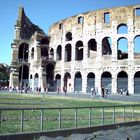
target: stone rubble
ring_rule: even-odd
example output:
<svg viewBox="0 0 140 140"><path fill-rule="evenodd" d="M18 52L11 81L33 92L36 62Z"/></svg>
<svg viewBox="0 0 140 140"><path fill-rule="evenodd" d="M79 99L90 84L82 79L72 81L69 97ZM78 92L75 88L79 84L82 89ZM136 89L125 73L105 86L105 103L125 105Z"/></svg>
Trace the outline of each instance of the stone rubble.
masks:
<svg viewBox="0 0 140 140"><path fill-rule="evenodd" d="M44 136L42 136L38 139L41 140L140 140L140 125L135 126L123 127L122 127L115 129L110 130L102 131L93 132L92 134L73 134L67 137L65 137L59 136L55 138Z"/></svg>

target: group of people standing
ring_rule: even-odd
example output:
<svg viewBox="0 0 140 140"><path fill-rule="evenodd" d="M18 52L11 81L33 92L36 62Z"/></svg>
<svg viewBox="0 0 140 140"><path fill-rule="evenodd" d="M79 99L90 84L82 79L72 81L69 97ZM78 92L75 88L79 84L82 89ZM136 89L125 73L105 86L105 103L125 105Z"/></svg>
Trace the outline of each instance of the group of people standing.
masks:
<svg viewBox="0 0 140 140"><path fill-rule="evenodd" d="M97 88L93 88L92 86L91 90L91 94L94 96L95 95L96 96L97 95L101 95L102 98L107 97L108 93L109 93L108 88L104 88L102 85L101 90L101 94L98 93L98 89Z"/></svg>

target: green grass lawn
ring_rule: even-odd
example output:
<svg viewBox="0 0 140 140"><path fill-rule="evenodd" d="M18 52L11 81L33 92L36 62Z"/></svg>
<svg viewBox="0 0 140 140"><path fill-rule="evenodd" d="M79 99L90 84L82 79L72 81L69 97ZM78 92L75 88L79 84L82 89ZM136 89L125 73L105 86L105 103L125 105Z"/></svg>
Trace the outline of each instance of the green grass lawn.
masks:
<svg viewBox="0 0 140 140"><path fill-rule="evenodd" d="M82 107L99 106L110 105L108 106L114 105L129 104L133 104L130 102L126 102L128 103L123 102L115 101L104 100L87 99L74 98L65 96L59 96L51 95L53 96L48 95L43 98L41 95L33 94L27 94L7 93L0 93L0 108L35 108L33 109L25 110L24 112L23 123L23 130L24 132L35 131L39 131L41 127L40 123L41 121L41 110L36 110L39 108L47 108L43 110L43 122L42 126L43 130L46 130L59 129L59 128L61 124L61 128L65 128L80 127L89 126L89 116L90 118L90 125L93 125L108 124L113 122L113 108L110 108L104 109L104 123L102 120L102 112L103 114L102 108L95 108L97 109L92 108L90 111L90 116L89 113L89 108L87 109L78 109L76 113L77 115L77 119L75 116L75 109L65 109L61 111L61 123L60 125L59 117L59 113L60 113L58 109L49 110L48 108L74 107ZM2 111L1 112L1 133L11 133L20 132L21 130L21 110L6 110ZM114 121L119 122L123 121L123 108L119 108L115 111L117 112L116 114L117 118ZM125 113L125 114L127 121L131 121L132 112L132 108L128 107L126 112ZM139 114L139 108L135 109L135 115L138 116Z"/></svg>

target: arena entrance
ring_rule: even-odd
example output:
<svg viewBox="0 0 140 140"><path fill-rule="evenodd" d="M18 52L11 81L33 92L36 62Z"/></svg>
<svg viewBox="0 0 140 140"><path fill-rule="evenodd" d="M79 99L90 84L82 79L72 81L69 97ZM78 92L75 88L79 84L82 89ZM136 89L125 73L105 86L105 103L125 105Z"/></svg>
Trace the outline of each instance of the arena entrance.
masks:
<svg viewBox="0 0 140 140"><path fill-rule="evenodd" d="M28 86L29 82L28 77L29 79L29 67L26 65L21 65L19 69L19 79L20 85L21 87L25 87Z"/></svg>
<svg viewBox="0 0 140 140"><path fill-rule="evenodd" d="M61 89L61 75L59 74L57 74L55 78L56 82L56 84L57 90L58 88Z"/></svg>
<svg viewBox="0 0 140 140"><path fill-rule="evenodd" d="M36 91L39 87L38 88L39 79L39 75L36 73L34 77L34 88Z"/></svg>
<svg viewBox="0 0 140 140"><path fill-rule="evenodd" d="M82 91L82 77L80 72L78 72L75 74L74 85L74 90L75 92L79 92Z"/></svg>
<svg viewBox="0 0 140 140"><path fill-rule="evenodd" d="M91 88L95 88L95 74L91 72L87 75L87 91L86 92L90 93L91 92Z"/></svg>
<svg viewBox="0 0 140 140"><path fill-rule="evenodd" d="M64 79L64 86L66 90L66 92L71 92L71 75L67 72L66 74L65 72Z"/></svg>
<svg viewBox="0 0 140 140"><path fill-rule="evenodd" d="M54 79L54 65L51 63L49 63L46 67L46 80L48 91L56 91L56 83Z"/></svg>
<svg viewBox="0 0 140 140"><path fill-rule="evenodd" d="M135 94L139 94L140 92L140 71L139 71L135 73L134 78L134 92Z"/></svg>
<svg viewBox="0 0 140 140"><path fill-rule="evenodd" d="M105 90L108 90L108 93L111 93L112 91L112 76L110 72L104 72L103 74L102 72L101 79L101 86L104 87Z"/></svg>
<svg viewBox="0 0 140 140"><path fill-rule="evenodd" d="M122 71L118 73L117 80L117 90L119 94L121 90L126 91L128 91L128 76L126 72Z"/></svg>

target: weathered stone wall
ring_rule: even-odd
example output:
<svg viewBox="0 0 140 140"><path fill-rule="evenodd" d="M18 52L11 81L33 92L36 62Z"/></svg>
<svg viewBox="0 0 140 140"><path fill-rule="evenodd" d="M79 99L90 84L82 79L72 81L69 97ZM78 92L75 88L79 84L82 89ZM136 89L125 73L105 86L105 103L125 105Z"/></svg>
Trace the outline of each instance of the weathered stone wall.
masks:
<svg viewBox="0 0 140 140"><path fill-rule="evenodd" d="M100 93L102 82L102 74L108 71L111 75L111 80L112 93L117 93L118 87L117 79L119 72L124 72L127 74L128 82L127 89L131 94L135 92L134 85L134 79L135 73L140 71L140 62L138 58L135 59L134 50L134 41L135 37L140 35L140 16L136 16L136 8L140 8L140 5L134 5L136 6L121 7L117 7L109 9L105 9L79 14L60 21L52 25L49 30L49 35L51 38L50 43L50 47L54 48L54 58L56 62L55 71L55 75L61 75L61 90L64 84L68 88L66 89L72 89L68 91L75 91L75 76L77 72L81 73L82 82L79 84L82 84L82 89L79 90L86 93L88 85L87 80L88 80L87 75L91 72L95 74L95 85ZM118 47L117 45L120 38L125 38L128 42L128 51L127 49L128 57L125 59L118 60ZM111 48L113 53L104 55L103 50L102 40L107 37L111 37L110 38L112 42ZM76 44L79 40L83 42L83 59L79 61L75 60L76 52ZM89 52L88 43L90 39L95 39L97 44L97 51L93 51L93 57L89 57ZM118 34L118 29L120 25L125 25L127 28L127 34ZM60 44L62 48L62 59L58 61L57 58L57 48ZM70 77L70 88L68 84L65 84L64 78L66 73L69 73ZM72 39L67 42L66 35L69 31L72 35ZM109 13L110 21L106 24L104 15ZM65 59L67 53L71 53L71 60L66 62ZM67 44L71 44L71 52L66 51Z"/></svg>

